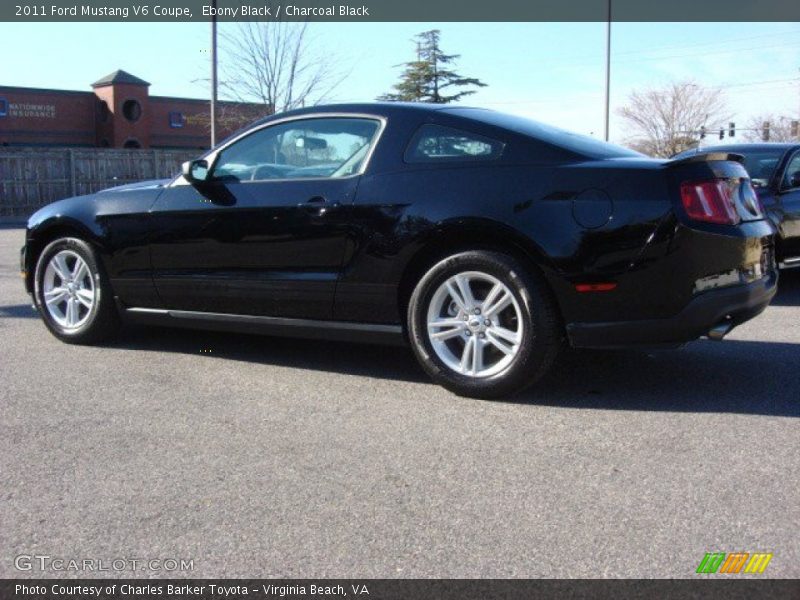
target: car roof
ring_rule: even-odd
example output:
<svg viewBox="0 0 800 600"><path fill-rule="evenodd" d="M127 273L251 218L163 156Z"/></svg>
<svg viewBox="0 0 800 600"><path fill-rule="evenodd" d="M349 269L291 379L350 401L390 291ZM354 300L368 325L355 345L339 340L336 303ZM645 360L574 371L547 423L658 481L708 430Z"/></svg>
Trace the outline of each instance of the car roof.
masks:
<svg viewBox="0 0 800 600"><path fill-rule="evenodd" d="M283 118L312 113L374 113L382 116L393 113L412 112L427 112L444 111L448 109L448 105L442 104L414 102L387 102L366 102L329 104L309 106L267 116L253 124L259 124L277 118Z"/></svg>
<svg viewBox="0 0 800 600"><path fill-rule="evenodd" d="M370 114L390 118L405 114L443 113L458 119L473 121L484 126L501 129L514 135L531 138L577 156L588 158L641 157L642 155L632 150L597 140L593 138L551 126L541 122L485 108L455 104L443 104L408 102L363 102L361 103L345 103L311 106L268 116L246 127L242 131L273 121L308 114L343 113L353 113Z"/></svg>

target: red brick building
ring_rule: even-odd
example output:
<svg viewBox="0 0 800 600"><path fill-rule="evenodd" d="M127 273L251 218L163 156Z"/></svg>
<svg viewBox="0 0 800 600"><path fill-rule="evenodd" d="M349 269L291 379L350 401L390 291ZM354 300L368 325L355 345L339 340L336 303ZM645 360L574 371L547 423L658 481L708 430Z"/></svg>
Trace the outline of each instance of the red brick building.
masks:
<svg viewBox="0 0 800 600"><path fill-rule="evenodd" d="M149 95L149 83L122 70L118 70L92 84L93 91L76 91L0 86L0 146L16 146L205 149L210 145L209 102L204 100ZM221 101L218 105L218 141L253 120L270 114L264 105Z"/></svg>

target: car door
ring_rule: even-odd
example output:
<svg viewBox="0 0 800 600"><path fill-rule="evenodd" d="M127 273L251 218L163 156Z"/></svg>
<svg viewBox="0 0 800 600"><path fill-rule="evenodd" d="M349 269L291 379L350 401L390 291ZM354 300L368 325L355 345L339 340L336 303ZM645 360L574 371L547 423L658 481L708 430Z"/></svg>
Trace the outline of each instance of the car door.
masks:
<svg viewBox="0 0 800 600"><path fill-rule="evenodd" d="M780 226L780 234L782 239L784 259L791 258L800 258L800 150L796 150L789 159L782 175L778 195L782 216Z"/></svg>
<svg viewBox="0 0 800 600"><path fill-rule="evenodd" d="M152 208L153 231L150 244L155 286L165 308L193 311L321 319L331 318L336 283L347 241L349 213L360 177L384 124L379 118L370 116L318 115L277 121L243 134L207 157L206 162L194 162L199 177L180 178L161 195Z"/></svg>

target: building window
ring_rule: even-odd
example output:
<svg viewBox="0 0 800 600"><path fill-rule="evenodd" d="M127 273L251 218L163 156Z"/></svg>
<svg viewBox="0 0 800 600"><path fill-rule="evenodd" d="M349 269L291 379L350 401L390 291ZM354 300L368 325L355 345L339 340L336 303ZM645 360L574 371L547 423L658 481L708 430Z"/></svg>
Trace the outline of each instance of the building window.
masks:
<svg viewBox="0 0 800 600"><path fill-rule="evenodd" d="M127 139L123 145L123 148L128 149L137 149L141 148L141 145L139 141L135 139Z"/></svg>
<svg viewBox="0 0 800 600"><path fill-rule="evenodd" d="M142 111L141 105L136 99L130 99L123 102L122 107L122 111L123 115L128 121L133 122L137 121L141 117Z"/></svg>
<svg viewBox="0 0 800 600"><path fill-rule="evenodd" d="M3 98L0 98L0 117L4 117L7 116L8 110L8 103L7 99Z"/></svg>
<svg viewBox="0 0 800 600"><path fill-rule="evenodd" d="M175 111L169 113L169 126L172 128L182 128L185 123L185 116L180 112Z"/></svg>

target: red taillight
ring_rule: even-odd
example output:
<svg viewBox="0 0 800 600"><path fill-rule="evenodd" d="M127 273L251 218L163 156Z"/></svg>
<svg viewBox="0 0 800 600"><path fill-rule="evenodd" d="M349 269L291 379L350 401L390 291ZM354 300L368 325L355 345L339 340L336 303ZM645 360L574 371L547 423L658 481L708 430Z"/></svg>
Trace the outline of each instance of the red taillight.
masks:
<svg viewBox="0 0 800 600"><path fill-rule="evenodd" d="M681 183L681 200L688 216L694 220L722 224L739 224L740 218L735 207L729 184L724 179L713 179L700 181L689 181Z"/></svg>

